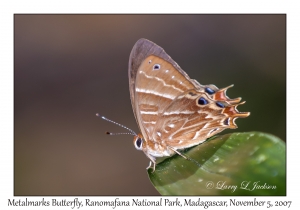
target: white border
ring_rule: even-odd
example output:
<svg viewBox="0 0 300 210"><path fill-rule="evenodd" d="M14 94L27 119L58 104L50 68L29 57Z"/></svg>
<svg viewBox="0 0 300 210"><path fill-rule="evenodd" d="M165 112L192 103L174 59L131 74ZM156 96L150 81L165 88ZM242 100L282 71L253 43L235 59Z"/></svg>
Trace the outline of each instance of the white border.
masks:
<svg viewBox="0 0 300 210"><path fill-rule="evenodd" d="M299 115L297 111L300 107L298 95L299 85L299 51L300 47L299 42L299 28L300 24L299 9L298 5L296 1L265 1L261 0L243 1L238 0L232 1L226 1L222 0L214 1L164 1L160 0L144 1L134 1L130 0L122 1L63 1L56 0L48 1L24 1L2 1L1 6L1 15L0 22L1 26L0 41L1 45L0 66L0 89L1 107L0 111L1 121L1 139L0 152L1 156L0 161L1 166L0 191L1 195L0 204L1 209L20 209L20 207L7 207L8 199L14 198L13 193L13 14L18 13L108 13L207 13L239 13L237 14L246 13L250 14L255 13L276 13L287 14L287 121L287 157L288 161L287 166L287 197L258 197L259 200L292 200L293 203L290 209L296 209L300 207L298 195L300 187L298 179L299 171L299 143L298 124ZM232 197L202 197L206 200L228 200ZM115 199L114 197L92 197L98 200L106 200ZM251 200L253 197L235 197L239 200ZM76 197L56 197L59 199L66 199L71 200ZM39 200L43 197L29 197L33 200ZM139 198L156 199L159 197L141 197ZM131 200L133 197L123 197L121 198ZM130 209L136 209L140 207L130 207ZM112 209L110 206L102 209ZM215 207L209 207L209 209L218 209ZM46 197L47 201L53 197ZM86 197L80 197L83 201ZM168 197L172 200L176 197ZM45 208L36 207L40 210ZM53 209L48 207L45 209ZM161 209L166 207L158 207Z"/></svg>

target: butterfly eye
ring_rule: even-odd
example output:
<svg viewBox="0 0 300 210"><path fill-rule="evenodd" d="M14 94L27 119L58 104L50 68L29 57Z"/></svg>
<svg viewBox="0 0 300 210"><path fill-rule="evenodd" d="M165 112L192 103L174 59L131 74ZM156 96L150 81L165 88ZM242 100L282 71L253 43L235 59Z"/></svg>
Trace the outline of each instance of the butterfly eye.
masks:
<svg viewBox="0 0 300 210"><path fill-rule="evenodd" d="M160 65L159 64L155 64L153 67L153 70L159 70L160 69Z"/></svg>
<svg viewBox="0 0 300 210"><path fill-rule="evenodd" d="M205 98L201 97L198 99L198 104L200 105L204 105L208 104L208 102Z"/></svg>
<svg viewBox="0 0 300 210"><path fill-rule="evenodd" d="M135 146L137 150L141 150L142 148L142 139L141 138L137 138L135 142Z"/></svg>

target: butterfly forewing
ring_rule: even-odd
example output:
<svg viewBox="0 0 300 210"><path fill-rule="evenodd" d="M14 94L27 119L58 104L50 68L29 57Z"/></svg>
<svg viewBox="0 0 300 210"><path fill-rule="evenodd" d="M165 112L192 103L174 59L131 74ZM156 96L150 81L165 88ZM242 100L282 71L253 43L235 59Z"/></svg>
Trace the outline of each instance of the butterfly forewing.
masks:
<svg viewBox="0 0 300 210"><path fill-rule="evenodd" d="M129 83L129 87L133 111L139 127L142 132L143 135L145 135L145 129L142 127L137 115L138 108L136 106L136 97L135 99L136 90L137 74L139 69L141 69L140 67L145 60L147 60L146 58L152 55L158 57L164 61L162 62L167 62L173 66L177 71L179 73L185 78L185 80L194 85L194 87L198 88L199 89L204 88L195 80L190 79L189 77L180 67L161 47L150 41L142 38L137 41L134 46L130 54L128 71Z"/></svg>
<svg viewBox="0 0 300 210"><path fill-rule="evenodd" d="M154 55L150 55L143 61L138 70L136 75L135 90L135 105L136 113L138 121L141 125L144 130L143 134L151 140L155 141L158 139L153 138L157 122L164 111L173 101L176 97L182 94L186 91L194 88L193 84L183 76L180 72L175 69L171 63L167 62L160 58Z"/></svg>

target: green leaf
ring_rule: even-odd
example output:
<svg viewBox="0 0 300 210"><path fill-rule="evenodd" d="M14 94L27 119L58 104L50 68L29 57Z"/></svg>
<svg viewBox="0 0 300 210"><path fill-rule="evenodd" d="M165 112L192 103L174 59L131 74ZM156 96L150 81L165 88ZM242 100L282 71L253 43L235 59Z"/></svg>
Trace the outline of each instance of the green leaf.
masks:
<svg viewBox="0 0 300 210"><path fill-rule="evenodd" d="M175 155L167 159L156 165L156 170L152 174L152 169L148 169L148 174L151 181L160 194L165 195L286 195L286 154L285 143L279 138L269 134L257 132L250 132L246 133L233 133L220 136L214 137L201 144L180 152L190 159L189 161L178 155Z"/></svg>

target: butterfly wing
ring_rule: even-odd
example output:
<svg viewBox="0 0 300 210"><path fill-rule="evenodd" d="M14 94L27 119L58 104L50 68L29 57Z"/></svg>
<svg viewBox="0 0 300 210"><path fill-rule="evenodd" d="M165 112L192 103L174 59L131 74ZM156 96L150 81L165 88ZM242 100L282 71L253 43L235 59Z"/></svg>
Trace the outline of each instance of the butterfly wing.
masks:
<svg viewBox="0 0 300 210"><path fill-rule="evenodd" d="M159 115L178 95L183 93L185 90L193 88L197 85L197 81L191 80L188 76L178 65L162 48L150 41L145 39L139 39L131 51L129 62L129 82L131 99L133 110L136 120L144 138L151 140L150 136L152 136L153 130ZM176 76L175 80L170 77L170 74Z"/></svg>
<svg viewBox="0 0 300 210"><path fill-rule="evenodd" d="M162 48L150 41L145 39L140 39L134 46L130 55L129 64L129 80L131 100L135 117L143 136L149 141L156 142L162 142L176 149L186 148L198 144L211 136L222 131L226 128L236 128L234 121L237 117L246 117L250 113L240 113L235 109L242 98L231 99L226 96L226 91L229 87L219 90L215 85L201 85L196 80L192 80L166 52ZM205 105L199 104L200 98L205 101Z"/></svg>
<svg viewBox="0 0 300 210"><path fill-rule="evenodd" d="M216 101L205 92L196 90L188 90L176 98L164 111L160 116L155 127L154 138L156 138L155 133L159 133L160 138L165 141L166 145L173 147L175 149L182 149L196 145L204 141L208 138L222 131L227 128L233 129L237 127L234 121L239 117L246 117L250 114L248 112L244 113L238 112L236 108L240 103L230 103L226 101Z"/></svg>

